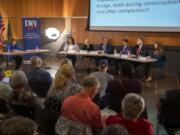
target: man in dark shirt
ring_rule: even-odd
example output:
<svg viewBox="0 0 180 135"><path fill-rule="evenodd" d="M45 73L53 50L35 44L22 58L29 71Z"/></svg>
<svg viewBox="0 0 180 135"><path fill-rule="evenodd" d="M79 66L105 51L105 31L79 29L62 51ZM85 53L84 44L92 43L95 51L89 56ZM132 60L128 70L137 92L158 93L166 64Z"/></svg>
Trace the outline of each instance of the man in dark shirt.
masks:
<svg viewBox="0 0 180 135"><path fill-rule="evenodd" d="M173 130L171 129L180 129L180 72L178 75L178 89L174 90L169 90L167 91L160 97L158 105L157 105L159 113L159 121L163 126L164 124L165 130L166 128L169 135L174 135L174 133L168 131L171 131L167 129L169 129L170 128L172 132Z"/></svg>
<svg viewBox="0 0 180 135"><path fill-rule="evenodd" d="M19 47L17 43L16 39L12 39L12 41L9 45L8 43L6 50L9 52L16 51L21 51L23 49Z"/></svg>
<svg viewBox="0 0 180 135"><path fill-rule="evenodd" d="M138 38L137 40L137 44L134 48L133 53L134 54L138 57L136 58L143 57L147 57L151 56L149 54L149 50L147 46L145 45L144 44L144 39L142 38ZM145 73L143 74L145 75L139 78L145 78L145 81L149 82L150 81L153 79L149 76L150 68L150 64L146 63L148 64L143 64L135 63L134 66L135 64L136 71L141 70L141 72Z"/></svg>
<svg viewBox="0 0 180 135"><path fill-rule="evenodd" d="M112 45L108 43L108 39L105 37L102 38L102 43L100 44L98 49L99 51L103 51L105 53L109 54L113 53L113 49Z"/></svg>
<svg viewBox="0 0 180 135"><path fill-rule="evenodd" d="M46 95L52 83L52 79L50 73L49 73L43 69L42 68L42 59L39 57L36 56L31 59L32 67L31 71L29 72L27 78L28 76L28 80L29 86L34 93L37 94L38 97L46 97Z"/></svg>
<svg viewBox="0 0 180 135"><path fill-rule="evenodd" d="M102 42L99 46L98 49L98 53L112 54L113 54L114 49L112 45L108 42L108 38L104 37L102 38ZM101 59L105 59L107 58L101 58L97 57L95 60L96 65L98 68L99 62Z"/></svg>
<svg viewBox="0 0 180 135"><path fill-rule="evenodd" d="M144 45L144 39L142 38L138 38L137 40L137 44L134 49L133 51L133 55L134 54L137 56L141 56L145 57L149 56L149 51L148 47Z"/></svg>

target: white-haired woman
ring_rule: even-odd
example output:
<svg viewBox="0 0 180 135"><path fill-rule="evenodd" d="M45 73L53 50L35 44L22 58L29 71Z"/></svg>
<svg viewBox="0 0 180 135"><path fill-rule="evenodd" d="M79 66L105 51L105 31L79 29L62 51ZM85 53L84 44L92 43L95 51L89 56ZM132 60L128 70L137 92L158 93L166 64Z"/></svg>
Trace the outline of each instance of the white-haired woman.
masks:
<svg viewBox="0 0 180 135"><path fill-rule="evenodd" d="M114 124L118 124L122 125L128 130L129 134L138 135L153 135L153 127L151 123L147 120L143 118L140 118L141 113L144 111L145 105L144 99L140 96L136 94L131 93L127 95L126 95L122 102L122 114L119 114L115 116L109 116L106 121L106 124L109 125Z"/></svg>
<svg viewBox="0 0 180 135"><path fill-rule="evenodd" d="M27 90L27 85L28 83L27 78L24 72L19 70L18 70L14 72L10 79L10 85L13 90L11 94L10 95L9 103L11 107L15 114L20 115L27 117L32 117L33 110L35 106L35 101L34 97L33 97L31 92Z"/></svg>

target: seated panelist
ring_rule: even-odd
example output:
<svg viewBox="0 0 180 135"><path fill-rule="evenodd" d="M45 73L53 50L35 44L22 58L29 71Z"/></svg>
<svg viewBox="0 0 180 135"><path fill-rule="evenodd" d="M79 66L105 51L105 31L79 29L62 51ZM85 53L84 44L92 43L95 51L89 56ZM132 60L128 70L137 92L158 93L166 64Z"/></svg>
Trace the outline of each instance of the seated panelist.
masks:
<svg viewBox="0 0 180 135"><path fill-rule="evenodd" d="M104 53L111 54L113 53L113 48L111 44L109 42L108 44L108 39L105 37L102 38L102 42L99 46L98 49L99 51L103 51Z"/></svg>
<svg viewBox="0 0 180 135"><path fill-rule="evenodd" d="M17 51L21 51L23 49L19 47L17 43L16 39L12 39L12 42L8 44L7 43L6 50L6 51L10 52Z"/></svg>
<svg viewBox="0 0 180 135"><path fill-rule="evenodd" d="M113 46L109 43L108 44L108 39L105 37L102 38L102 42L99 46L98 49L98 53L102 53L111 54L115 51L114 50ZM96 58L95 61L97 67L98 67L100 59L106 59L102 57L103 58Z"/></svg>
<svg viewBox="0 0 180 135"><path fill-rule="evenodd" d="M144 39L142 38L137 38L137 44L134 49L133 51L133 55L134 53L137 57L137 58L141 56L142 57L148 57L146 58L150 57L149 50L149 48L145 45L144 44ZM135 63L136 70L138 69L139 71L139 68L144 75L140 78L145 78L145 82L146 81L148 82L152 80L151 76L149 76L150 70L150 64L143 64L145 65L141 64Z"/></svg>
<svg viewBox="0 0 180 135"><path fill-rule="evenodd" d="M131 51L131 50L129 46L128 45L128 39L125 38L122 40L120 52L122 54L126 54L126 55L132 52Z"/></svg>
<svg viewBox="0 0 180 135"><path fill-rule="evenodd" d="M68 52L69 51L79 51L79 47L78 46L75 42L73 37L69 37L64 47L64 51ZM70 59L72 61L73 65L74 66L76 62L76 55L68 55L70 54L66 55L66 58Z"/></svg>
<svg viewBox="0 0 180 135"><path fill-rule="evenodd" d="M121 54L127 55L131 54L131 49L128 45L128 39L124 38L122 41L121 46L119 47L117 52ZM119 74L119 70L122 62L123 62L123 60L117 59L113 60L114 62L115 70L116 74Z"/></svg>
<svg viewBox="0 0 180 135"><path fill-rule="evenodd" d="M86 40L85 38L84 46L83 44L82 50L84 50L88 52L93 51L94 51L94 48L92 44L90 44L90 40L87 38ZM91 63L92 57L88 56L84 56L82 57L84 62L84 63L86 67L89 67L85 70L88 72L92 71L91 70Z"/></svg>
<svg viewBox="0 0 180 135"><path fill-rule="evenodd" d="M133 54L135 54L137 56L141 56L145 57L149 56L149 51L148 47L144 45L144 39L142 38L138 38L136 42L137 42L137 44L134 49Z"/></svg>
<svg viewBox="0 0 180 135"><path fill-rule="evenodd" d="M84 42L84 44L82 48L82 50L91 51L95 50L94 49L93 45L91 44L89 39L87 37Z"/></svg>
<svg viewBox="0 0 180 135"><path fill-rule="evenodd" d="M157 61L154 66L156 68L163 68L165 66L166 60L165 53L162 45L161 42L157 41L153 43L155 44L154 45L152 58L158 59L157 60Z"/></svg>

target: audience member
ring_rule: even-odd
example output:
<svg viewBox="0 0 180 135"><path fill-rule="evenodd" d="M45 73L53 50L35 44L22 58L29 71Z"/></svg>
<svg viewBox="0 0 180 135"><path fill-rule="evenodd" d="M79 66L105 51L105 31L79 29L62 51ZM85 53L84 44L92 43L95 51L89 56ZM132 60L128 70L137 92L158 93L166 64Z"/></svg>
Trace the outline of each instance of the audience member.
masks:
<svg viewBox="0 0 180 135"><path fill-rule="evenodd" d="M27 118L21 117L13 117L13 118L5 120L2 124L0 130L1 128L0 133L2 135L38 135L37 129L38 131L38 126L34 121Z"/></svg>
<svg viewBox="0 0 180 135"><path fill-rule="evenodd" d="M69 96L71 97L66 98L63 104L60 117L64 117L72 121L79 122L88 126L94 129L97 129L102 128L101 117L101 113L99 108L96 104L95 105L91 99L96 95L99 89L100 85L99 81L94 77L86 76L82 81L82 85L83 89L80 92L80 93L74 96Z"/></svg>
<svg viewBox="0 0 180 135"><path fill-rule="evenodd" d="M107 74L108 66L108 61L104 59L102 59L101 61L100 59L99 66L99 71L91 73L90 76L96 77L99 81L101 86L100 89L99 93L96 96L94 100L100 107L100 108L104 108L106 106L105 93L106 88L108 84L114 77L108 73Z"/></svg>
<svg viewBox="0 0 180 135"><path fill-rule="evenodd" d="M121 66L121 70L120 75L121 80L117 79L110 81L108 85L106 90L107 106L108 106L107 108L103 110L103 113L109 112L110 115L112 111L113 115L115 113L113 112L120 113L121 111L121 104L122 100L125 96L126 94L131 93L135 93L140 94L142 91L142 86L140 81L134 79L134 68L132 64L128 62L123 62ZM147 114L145 111L142 116L145 118L147 118Z"/></svg>
<svg viewBox="0 0 180 135"><path fill-rule="evenodd" d="M109 125L111 126L106 126L108 127L104 128L101 134L102 135L128 135L128 132L123 126L119 125Z"/></svg>
<svg viewBox="0 0 180 135"><path fill-rule="evenodd" d="M128 130L129 134L138 135L153 135L153 127L151 123L149 121L142 118L139 118L145 107L145 103L143 98L140 96L139 95L130 93L131 94L126 95L122 102L122 114L119 114L115 116L109 116L106 121L106 124L109 125L114 124L118 124L122 125Z"/></svg>
<svg viewBox="0 0 180 135"><path fill-rule="evenodd" d="M43 63L41 58L36 56L35 56L31 58L32 69L30 71L27 76L28 78L28 80L29 86L34 93L39 97L41 98L45 98L50 87L52 83L52 78L50 74L51 73L49 73L43 69L42 70L42 65Z"/></svg>
<svg viewBox="0 0 180 135"><path fill-rule="evenodd" d="M45 108L46 110L50 110L54 112L59 112L61 108L61 104L63 103L64 99L68 97L69 96L74 95L80 92L81 88L82 87L78 84L74 82L75 71L74 70L73 66L70 64L66 64L62 66L60 70L55 76L55 78L51 87L49 90L45 103Z"/></svg>
<svg viewBox="0 0 180 135"><path fill-rule="evenodd" d="M169 90L164 93L160 98L158 104L158 108L159 122L164 126L167 131L169 135L174 135L173 130L180 129L180 98L180 74L178 74L178 88L174 90ZM172 130L167 130L170 129Z"/></svg>
<svg viewBox="0 0 180 135"><path fill-rule="evenodd" d="M0 123L5 117L6 119L6 117L10 111L10 109L8 103L9 97L12 91L12 90L8 84L0 83Z"/></svg>
<svg viewBox="0 0 180 135"><path fill-rule="evenodd" d="M23 57L19 55L15 56L12 58L12 69L15 70L20 70L22 67L23 61Z"/></svg>
<svg viewBox="0 0 180 135"><path fill-rule="evenodd" d="M64 47L64 51L68 51L66 52L71 51L79 51L79 47L78 46L75 42L73 37L69 37ZM76 55L68 55L70 54L66 55L66 58L68 58L72 61L73 65L74 66L75 66L76 60Z"/></svg>
<svg viewBox="0 0 180 135"><path fill-rule="evenodd" d="M12 88L7 84L3 83L0 82L0 98L7 99L8 99L11 92L12 92Z"/></svg>
<svg viewBox="0 0 180 135"><path fill-rule="evenodd" d="M1 105L0 110L0 125L2 121L7 118L10 113L11 110L10 110L7 100L3 99L0 98L0 107Z"/></svg>
<svg viewBox="0 0 180 135"><path fill-rule="evenodd" d="M62 59L60 62L59 68L60 70L62 66L66 64L68 64L72 65L72 63L70 59L66 58Z"/></svg>
<svg viewBox="0 0 180 135"><path fill-rule="evenodd" d="M12 60L12 67L11 68L13 69L8 69L3 72L3 75L2 82L7 83L9 83L9 79L12 75L15 70L22 70L23 58L22 56L18 55L17 56L13 56L11 62Z"/></svg>
<svg viewBox="0 0 180 135"><path fill-rule="evenodd" d="M14 112L15 114L20 115L26 116L28 117L32 117L33 110L35 106L35 101L34 97L33 97L31 92L27 90L27 87L28 83L27 78L24 72L18 70L14 72L10 79L10 85L13 90L10 96L9 102L10 106Z"/></svg>
<svg viewBox="0 0 180 135"><path fill-rule="evenodd" d="M82 48L82 50L87 50L85 51L89 52L94 50L94 48L92 44L90 44L90 41L87 37L87 39L85 39L85 42ZM91 61L92 57L88 56L83 56L83 60L86 66L87 68L88 66L87 71L88 72L92 71L91 70L91 68L90 68L92 64L91 65Z"/></svg>
<svg viewBox="0 0 180 135"><path fill-rule="evenodd" d="M62 66L67 64L72 65L72 61L70 59L66 58L65 58L61 60L59 66L58 70L57 70L56 74L58 74L58 72L61 72L61 68Z"/></svg>

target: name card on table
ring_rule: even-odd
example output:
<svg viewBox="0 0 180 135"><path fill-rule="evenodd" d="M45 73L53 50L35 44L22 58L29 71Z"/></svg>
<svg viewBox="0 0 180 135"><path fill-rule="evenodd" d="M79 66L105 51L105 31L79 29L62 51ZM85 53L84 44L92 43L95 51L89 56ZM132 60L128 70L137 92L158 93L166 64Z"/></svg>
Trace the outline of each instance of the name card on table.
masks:
<svg viewBox="0 0 180 135"><path fill-rule="evenodd" d="M147 61L147 57L143 57L141 56L140 55L139 60L143 61Z"/></svg>
<svg viewBox="0 0 180 135"><path fill-rule="evenodd" d="M74 50L68 50L68 53L76 53L78 51Z"/></svg>
<svg viewBox="0 0 180 135"><path fill-rule="evenodd" d="M126 55L122 54L121 57L124 58L128 58L129 56L130 55Z"/></svg>
<svg viewBox="0 0 180 135"><path fill-rule="evenodd" d="M121 57L121 54L115 53L114 52L114 56L117 57Z"/></svg>

